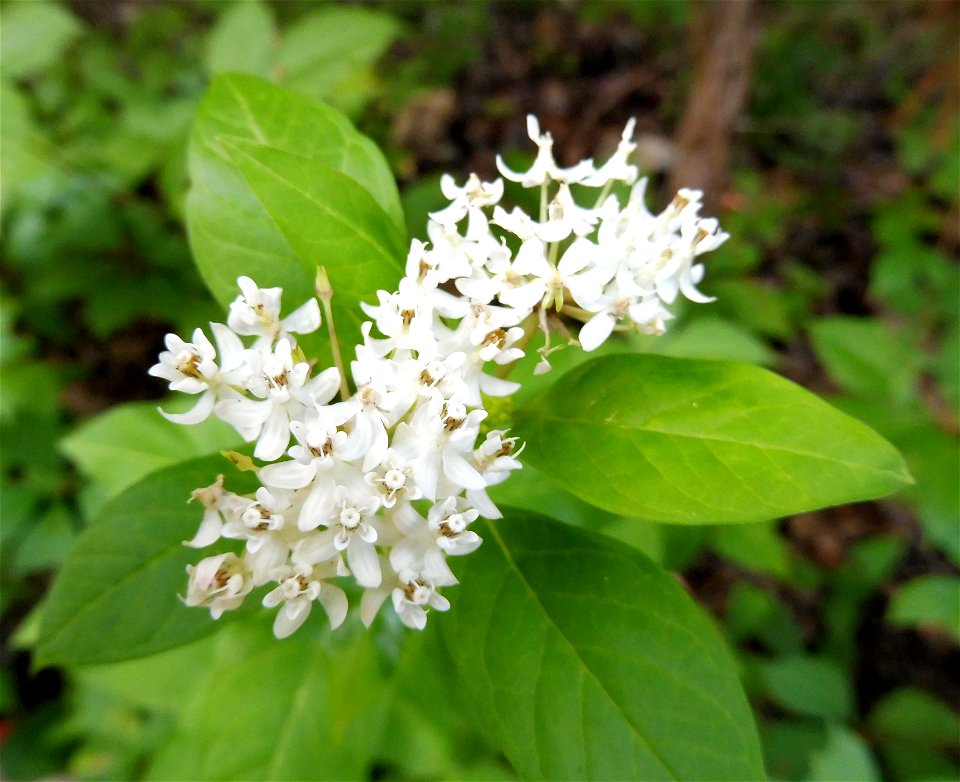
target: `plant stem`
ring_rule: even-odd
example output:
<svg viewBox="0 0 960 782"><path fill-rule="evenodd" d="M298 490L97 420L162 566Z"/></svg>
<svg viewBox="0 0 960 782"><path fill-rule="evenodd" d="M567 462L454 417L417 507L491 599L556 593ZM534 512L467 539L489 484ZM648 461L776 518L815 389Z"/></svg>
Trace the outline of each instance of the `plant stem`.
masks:
<svg viewBox="0 0 960 782"><path fill-rule="evenodd" d="M316 292L323 308L328 330L330 336L331 350L334 363L339 372L340 378L340 395L342 401L346 401L351 394L336 332L331 302L333 290L324 267L318 267L316 279Z"/></svg>

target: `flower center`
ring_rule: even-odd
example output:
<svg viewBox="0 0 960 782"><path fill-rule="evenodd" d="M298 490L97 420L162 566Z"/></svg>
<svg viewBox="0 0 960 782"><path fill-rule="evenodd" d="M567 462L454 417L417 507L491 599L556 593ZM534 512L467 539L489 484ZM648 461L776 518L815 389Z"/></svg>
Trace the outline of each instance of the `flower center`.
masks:
<svg viewBox="0 0 960 782"><path fill-rule="evenodd" d="M452 537L461 533L466 529L467 523L462 514L456 513L447 517L441 525L441 532L447 537Z"/></svg>
<svg viewBox="0 0 960 782"><path fill-rule="evenodd" d="M347 507L342 510L339 517L341 526L347 529L354 529L359 526L361 519L361 513L354 507Z"/></svg>
<svg viewBox="0 0 960 782"><path fill-rule="evenodd" d="M385 485L392 491L396 491L404 487L406 477L403 472L395 468L387 471L383 480Z"/></svg>
<svg viewBox="0 0 960 782"><path fill-rule="evenodd" d="M416 605L423 605L429 602L431 592L431 588L417 581L410 581L404 588L404 593L407 599Z"/></svg>
<svg viewBox="0 0 960 782"><path fill-rule="evenodd" d="M186 376L201 379L202 376L198 368L201 358L197 353L190 351L182 351L177 357L177 362L176 369Z"/></svg>

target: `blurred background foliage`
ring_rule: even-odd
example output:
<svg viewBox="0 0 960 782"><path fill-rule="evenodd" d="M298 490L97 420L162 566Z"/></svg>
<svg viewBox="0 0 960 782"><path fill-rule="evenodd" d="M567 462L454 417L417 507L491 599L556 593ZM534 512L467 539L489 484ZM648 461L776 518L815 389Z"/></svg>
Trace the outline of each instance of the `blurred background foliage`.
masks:
<svg viewBox="0 0 960 782"><path fill-rule="evenodd" d="M153 411L162 386L145 375L167 333L220 317L193 268L182 221L188 136L193 111L212 73L249 71L335 104L384 147L400 181L411 235L422 235L426 212L440 205L439 172L492 174L496 151L519 164L532 151L524 139L524 115L532 110L554 134L563 161L610 152L627 117L638 118L640 164L652 178L654 198L674 168L684 103L697 78L698 17L706 6L670 0L490 3L157 2L8 0L0 4L0 200L2 264L0 383L3 665L0 674L0 733L3 778L129 779L162 772L164 747L184 706L176 694L192 684L188 663L169 652L162 680L144 684L134 663L74 671L30 669L30 652L45 591L71 539L103 501L147 473L185 456L232 444L227 429L168 427ZM636 340L633 349L762 363L815 390L891 439L908 460L917 485L895 498L746 526L682 528L611 517L547 488L527 469L499 498L618 536L675 572L722 626L738 658L760 727L770 776L782 780L935 780L960 776L960 582L958 246L958 17L952 3L771 2L756 8L754 55L746 95L729 143L730 169L713 201L731 240L709 260L706 288L718 301L680 318L665 338ZM402 730L385 734L361 773L377 779L510 778L511 774L453 706L447 714L405 716ZM579 360L571 351L557 355L558 370Z"/></svg>

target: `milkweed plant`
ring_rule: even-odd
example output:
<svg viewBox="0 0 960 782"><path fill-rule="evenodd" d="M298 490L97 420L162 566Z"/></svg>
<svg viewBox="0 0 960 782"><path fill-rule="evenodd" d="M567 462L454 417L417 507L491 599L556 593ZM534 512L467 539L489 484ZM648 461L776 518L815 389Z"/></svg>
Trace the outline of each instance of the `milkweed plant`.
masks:
<svg viewBox="0 0 960 782"><path fill-rule="evenodd" d="M632 119L609 158L560 167L550 134L528 116L533 162L519 172L497 156L498 178L440 179L445 206L430 213L423 234L407 242L394 182L379 150L330 107L252 77L233 75L215 78L197 116L191 146L187 223L198 267L227 316L185 338L171 334L150 373L192 400L186 412L160 411L171 423L190 426L218 417L250 445L148 477L114 502L78 543L53 591L41 635L41 657L96 662L155 653L211 632L220 622L197 621L183 605L208 609L213 620L246 613L257 603L272 612L273 644L320 622L312 608L319 604L331 629L350 624L351 604L367 629L379 620L402 634L437 624L455 668L445 675L470 698L487 729L522 778L757 778L763 774L757 735L732 662L708 619L670 575L627 544L551 518L556 504L578 497L601 516L679 524L748 523L890 493L910 481L899 454L876 433L786 380L755 366L652 355L634 336L664 334L681 299L707 306L713 299L700 290L711 251L730 239L714 217L702 216L702 192L685 188L656 209L635 163ZM139 588L162 593L157 615L129 620L130 605L111 600L110 616L82 608L109 593ZM498 490L514 480L548 502L513 509L498 500ZM506 193L525 190L531 210L508 202Z"/></svg>

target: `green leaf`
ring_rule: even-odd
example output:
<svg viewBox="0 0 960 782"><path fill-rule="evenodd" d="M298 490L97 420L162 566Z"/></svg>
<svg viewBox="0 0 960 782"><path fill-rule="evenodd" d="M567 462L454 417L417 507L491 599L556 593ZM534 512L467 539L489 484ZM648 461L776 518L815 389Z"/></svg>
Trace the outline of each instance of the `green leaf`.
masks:
<svg viewBox="0 0 960 782"><path fill-rule="evenodd" d="M897 625L934 628L952 634L956 640L960 641L960 579L952 576L927 575L915 578L901 585L894 595L888 607L887 616L888 620Z"/></svg>
<svg viewBox="0 0 960 782"><path fill-rule="evenodd" d="M365 8L329 6L296 20L286 31L277 58L279 71L286 85L331 102L346 111L356 110L372 94L370 89L355 89L366 82L372 65L383 55L399 33L399 25L392 15Z"/></svg>
<svg viewBox="0 0 960 782"><path fill-rule="evenodd" d="M375 736L380 732L386 709L386 684L379 672L372 635L348 624L333 638L320 622L309 621L296 635L279 643L269 631L272 612L265 617L234 624L220 636L205 678L181 711L181 721L167 745L162 747L148 774L149 779L232 780L272 780L365 779Z"/></svg>
<svg viewBox="0 0 960 782"><path fill-rule="evenodd" d="M526 442L525 459L576 495L604 509L620 514L673 523L720 523L761 521L820 507L883 496L911 482L898 451L869 428L839 412L809 392L763 369L745 365L638 355L616 355L593 360L574 369L516 415L517 429Z"/></svg>
<svg viewBox="0 0 960 782"><path fill-rule="evenodd" d="M7 3L3 8L2 27L0 31L0 67L5 78L13 79L31 75L55 63L76 36L80 34L82 27L77 18L56 3L34 2Z"/></svg>
<svg viewBox="0 0 960 782"><path fill-rule="evenodd" d="M71 672L79 685L87 689L108 694L132 706L162 712L181 713L185 710L186 693L199 692L207 683L208 672L226 635L235 640L237 623L232 623L229 628L191 643L145 657L101 665L84 666Z"/></svg>
<svg viewBox="0 0 960 782"><path fill-rule="evenodd" d="M842 669L831 660L804 655L782 657L759 663L759 673L768 696L780 706L798 714L836 719L844 719L851 716L853 709L853 696L849 680Z"/></svg>
<svg viewBox="0 0 960 782"><path fill-rule="evenodd" d="M275 34L273 14L269 7L258 0L246 0L245 2L229 4L209 33L207 41L206 64L209 73L234 72L249 73L264 77L269 76L271 57Z"/></svg>
<svg viewBox="0 0 960 782"><path fill-rule="evenodd" d="M191 139L189 169L192 186L187 199L186 217L192 247L198 267L208 286L222 304L230 303L237 295L236 278L245 273L263 286L282 286L290 310L314 294L314 270L309 270L251 189L223 145L226 138L269 146L327 166L350 178L373 198L402 233L403 214L393 177L380 151L370 140L358 133L344 116L322 103L249 75L231 74L215 76L198 110ZM336 200L339 194L326 192L325 200ZM331 267L338 259L329 257L324 265Z"/></svg>
<svg viewBox="0 0 960 782"><path fill-rule="evenodd" d="M712 624L671 576L625 544L530 513L506 510L506 521L487 524L481 532L486 543L456 568L465 587L453 596L451 612L438 620L460 673L459 680L478 708L484 722L523 779L757 779L763 776L757 734L733 664Z"/></svg>
<svg viewBox="0 0 960 782"><path fill-rule="evenodd" d="M764 720L760 726L760 730L766 766L771 779L778 780L804 780L809 778L810 763L813 755L825 747L827 740L827 734L823 721L811 719L786 719L782 720Z"/></svg>
<svg viewBox="0 0 960 782"><path fill-rule="evenodd" d="M880 752L889 775L887 778L907 782L942 782L946 780L952 782L960 778L960 764L943 753L930 752L928 748L897 742L892 742L879 748Z"/></svg>
<svg viewBox="0 0 960 782"><path fill-rule="evenodd" d="M151 473L168 466L235 446L243 439L230 426L214 418L193 426L181 426L172 424L160 415L155 404L138 402L117 406L85 422L61 441L61 448L87 477L98 483L105 492L105 498L112 497ZM219 469L227 469L226 461ZM196 397L190 397L190 403L195 402Z"/></svg>
<svg viewBox="0 0 960 782"><path fill-rule="evenodd" d="M603 523L615 521L618 517L603 512L558 487L535 468L525 464L522 470L511 475L509 480L491 487L488 494L497 505L506 505L524 510L539 512L570 524L595 528Z"/></svg>
<svg viewBox="0 0 960 782"><path fill-rule="evenodd" d="M84 531L68 555L47 599L37 654L38 664L76 664L109 662L143 656L184 644L215 631L218 627L205 610L185 607L177 596L186 587L185 565L198 561L204 555L181 544L195 534L202 516L202 506L185 503L194 488L211 484L219 473L227 473L227 487L237 492L252 491L257 484L251 473L231 473L224 458L217 456L193 461L153 474L120 495L103 509L100 517Z"/></svg>
<svg viewBox="0 0 960 782"><path fill-rule="evenodd" d="M788 654L798 652L802 647L802 637L790 610L780 601L770 593L754 585L740 581L734 584L728 597L725 620L727 637L736 643L750 639L758 640L773 653Z"/></svg>
<svg viewBox="0 0 960 782"><path fill-rule="evenodd" d="M22 576L32 571L51 569L60 563L72 543L75 533L74 521L71 513L63 504L57 504L38 517L32 517L16 547L13 563L8 572L17 576Z"/></svg>
<svg viewBox="0 0 960 782"><path fill-rule="evenodd" d="M58 192L62 189L61 177L54 163L54 146L44 135L31 115L29 107L22 93L4 77L0 82L0 114L2 118L0 125L0 167L4 173L0 180L0 211L5 211L12 201L25 189ZM47 186L37 188L38 182Z"/></svg>
<svg viewBox="0 0 960 782"><path fill-rule="evenodd" d="M711 281L707 286L709 294L717 297L717 311L729 318L741 322L750 329L763 335L779 339L788 339L794 332L790 310L785 295L774 287L760 281L748 279Z"/></svg>
<svg viewBox="0 0 960 782"><path fill-rule="evenodd" d="M719 554L729 560L751 570L768 574L782 580L788 580L791 570L789 548L783 537L779 533L775 522L741 526L724 526L713 528L710 535L711 547Z"/></svg>
<svg viewBox="0 0 960 782"><path fill-rule="evenodd" d="M929 540L949 555L956 565L960 566L960 515L956 512L960 505L960 449L956 438L932 424L921 424L896 440L917 479L916 485L906 495L915 505L924 534Z"/></svg>
<svg viewBox="0 0 960 782"><path fill-rule="evenodd" d="M809 328L817 354L833 379L849 392L869 398L878 398L897 403L907 401L914 395L919 368L918 351L905 338L876 319L836 316L815 321Z"/></svg>
<svg viewBox="0 0 960 782"><path fill-rule="evenodd" d="M943 703L923 691L911 688L901 688L888 694L875 706L868 719L870 730L885 740L897 740L908 743L931 747L948 747L956 743L960 730L960 718Z"/></svg>
<svg viewBox="0 0 960 782"><path fill-rule="evenodd" d="M653 336L643 339L648 352L683 358L696 358L735 361L763 365L772 365L776 359L776 354L767 344L744 329L726 320L716 317L699 317L679 330L669 331L663 336Z"/></svg>
<svg viewBox="0 0 960 782"><path fill-rule="evenodd" d="M267 147L224 140L225 147L257 197L274 220L297 255L303 274L315 278L317 266L325 266L335 294L332 301L338 335L345 350L362 340L360 325L367 318L357 304L363 300L375 302L378 289L393 290L403 273L403 236L369 194L347 176L322 163Z"/></svg>
<svg viewBox="0 0 960 782"><path fill-rule="evenodd" d="M813 752L810 758L810 772L807 778L813 782L880 782L881 774L866 742L856 733L840 725L828 725L825 746Z"/></svg>

